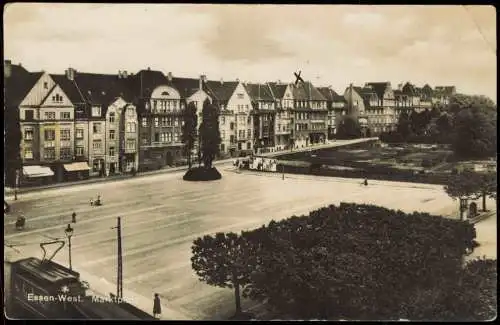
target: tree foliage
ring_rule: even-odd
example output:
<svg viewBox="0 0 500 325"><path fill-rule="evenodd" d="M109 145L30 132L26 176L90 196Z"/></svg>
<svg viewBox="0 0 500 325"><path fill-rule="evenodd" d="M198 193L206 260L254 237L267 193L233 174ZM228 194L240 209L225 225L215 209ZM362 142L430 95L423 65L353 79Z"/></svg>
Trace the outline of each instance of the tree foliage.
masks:
<svg viewBox="0 0 500 325"><path fill-rule="evenodd" d="M203 281L210 285L226 288L233 288L235 292L236 308L238 313L241 313L240 294L240 288L245 287L249 282L248 263L246 257L249 255L250 249L243 237L234 233L218 233L214 236L206 235L195 240L192 247L192 251L193 255L191 259L193 269L201 281Z"/></svg>
<svg viewBox="0 0 500 325"><path fill-rule="evenodd" d="M212 163L215 158L219 152L220 142L221 144L221 139L219 127L219 115L217 107L210 103L208 99L203 103L202 118L202 122L199 130L202 159L205 168L212 168Z"/></svg>
<svg viewBox="0 0 500 325"><path fill-rule="evenodd" d="M457 287L463 274L462 263L465 252L475 246L475 228L472 224L416 212L409 214L371 205L343 204L339 206L330 206L312 212L307 216L296 216L280 221L271 221L268 225L243 234L239 238L246 244L229 245L221 238L218 242L212 239L203 244L199 238L194 246L206 247L203 254L193 251L198 256L193 260L204 262L193 263L193 267L202 279L217 279L212 284L217 285L230 281L226 260L240 259L241 282L245 284L244 295L273 307L280 315L297 319L397 319L401 318L418 319L437 319L434 314L411 309L411 303L417 300L424 304L426 300L426 294L441 288L446 292ZM448 319L456 319L457 311L453 305L453 295L447 295L448 299L445 311ZM229 247L229 253L220 252L221 247ZM240 254L233 251L236 246L240 250ZM200 273L200 269L212 271Z"/></svg>
<svg viewBox="0 0 500 325"><path fill-rule="evenodd" d="M410 117L407 111L403 110L400 114L398 118L398 121L396 131L399 134L404 138L406 138L410 135L412 131Z"/></svg>
<svg viewBox="0 0 500 325"><path fill-rule="evenodd" d="M198 120L197 109L194 102L190 102L187 106L183 113L182 137L182 142L186 145L184 146L186 157L187 155L189 169L191 169L192 163L191 158L192 150L193 150L197 135L197 128Z"/></svg>
<svg viewBox="0 0 500 325"><path fill-rule="evenodd" d="M466 170L462 172L454 175L450 175L447 183L445 186L445 190L448 195L454 199L459 199L461 198L473 200L480 198L480 187L481 179L480 174Z"/></svg>
<svg viewBox="0 0 500 325"><path fill-rule="evenodd" d="M454 126L456 135L453 142L453 149L457 156L463 158L482 158L492 156L496 153L496 149L497 145L496 140L496 118L492 121L491 113L487 114L478 108L469 108L459 111L454 120Z"/></svg>
<svg viewBox="0 0 500 325"><path fill-rule="evenodd" d="M361 136L361 129L359 123L356 118L349 116L347 116L347 117L343 119L339 125L337 134L339 138L356 138Z"/></svg>

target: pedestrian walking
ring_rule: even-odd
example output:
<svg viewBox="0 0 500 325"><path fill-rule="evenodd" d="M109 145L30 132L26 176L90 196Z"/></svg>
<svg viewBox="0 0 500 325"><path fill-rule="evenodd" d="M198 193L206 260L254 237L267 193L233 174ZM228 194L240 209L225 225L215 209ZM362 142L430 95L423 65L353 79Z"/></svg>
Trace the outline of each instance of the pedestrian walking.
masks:
<svg viewBox="0 0 500 325"><path fill-rule="evenodd" d="M154 294L154 299L153 314L154 318L159 319L160 319L161 315L161 304L159 296L159 294L157 293Z"/></svg>

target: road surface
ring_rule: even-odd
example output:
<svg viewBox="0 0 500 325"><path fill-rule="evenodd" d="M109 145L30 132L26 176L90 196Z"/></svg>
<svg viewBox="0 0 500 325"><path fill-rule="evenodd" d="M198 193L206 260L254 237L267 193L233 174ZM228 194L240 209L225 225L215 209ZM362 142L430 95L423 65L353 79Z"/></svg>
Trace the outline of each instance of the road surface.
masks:
<svg viewBox="0 0 500 325"><path fill-rule="evenodd" d="M109 183L100 183L27 193L20 196L18 201L11 201L13 212L4 218L5 244L16 245L18 252L5 247L7 259L25 256L41 256L39 243L50 238L65 238L64 232L74 210L77 214L77 223L72 225L74 232L72 239L72 264L96 293L107 295L115 291L117 242L115 229L117 215L122 217L124 280L124 299L151 313L154 292L159 293L163 304L163 319L227 319L234 311L234 296L231 290L212 287L198 280L191 269L190 261L192 241L197 237L222 231L238 231L258 227L270 221L308 212L322 206L344 202L375 204L410 212L417 210L431 213L456 215L457 202L450 199L443 190L442 186L382 181L372 181L368 187L360 185L361 180L288 174L283 181L281 174L239 173L229 167L220 167L224 179L212 182L184 182L181 173L170 173ZM19 233L14 228L15 217L22 212L27 216L27 228ZM105 206L92 208L88 201L100 192ZM68 266L67 245L54 259ZM244 301L243 308L252 308L256 303Z"/></svg>

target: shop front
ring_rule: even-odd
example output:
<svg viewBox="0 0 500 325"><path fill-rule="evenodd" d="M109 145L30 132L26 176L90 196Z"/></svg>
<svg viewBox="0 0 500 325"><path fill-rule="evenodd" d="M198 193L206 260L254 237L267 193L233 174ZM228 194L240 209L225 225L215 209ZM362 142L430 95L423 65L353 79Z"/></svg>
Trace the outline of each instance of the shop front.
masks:
<svg viewBox="0 0 500 325"><path fill-rule="evenodd" d="M90 168L87 163L88 162L75 162L68 164L64 164L65 174L65 180L70 181L74 181L88 179L89 177Z"/></svg>
<svg viewBox="0 0 500 325"><path fill-rule="evenodd" d="M49 184L53 182L55 174L50 167L37 165L32 165L30 166L23 166L22 171L20 182L20 186L37 186Z"/></svg>

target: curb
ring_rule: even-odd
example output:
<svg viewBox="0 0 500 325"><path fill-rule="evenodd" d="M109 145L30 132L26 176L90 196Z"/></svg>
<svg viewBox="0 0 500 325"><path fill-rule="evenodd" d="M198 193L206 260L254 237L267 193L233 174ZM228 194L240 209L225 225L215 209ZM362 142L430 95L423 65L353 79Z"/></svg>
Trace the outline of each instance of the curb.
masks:
<svg viewBox="0 0 500 325"><path fill-rule="evenodd" d="M481 214L474 218L468 220L469 223L474 224L479 223L479 222L489 218L494 215L496 215L496 211L488 211L488 212Z"/></svg>

